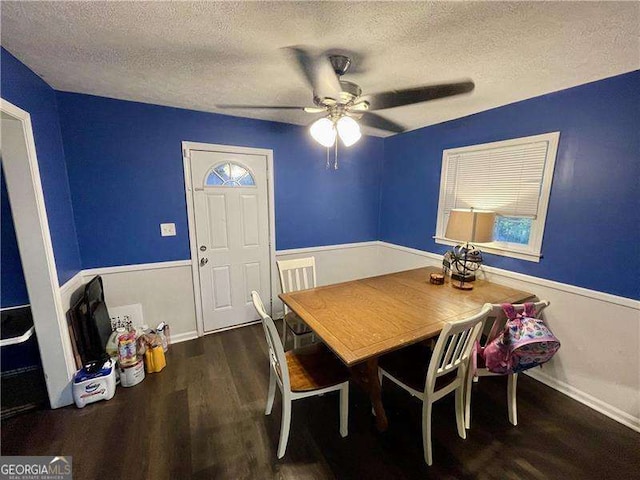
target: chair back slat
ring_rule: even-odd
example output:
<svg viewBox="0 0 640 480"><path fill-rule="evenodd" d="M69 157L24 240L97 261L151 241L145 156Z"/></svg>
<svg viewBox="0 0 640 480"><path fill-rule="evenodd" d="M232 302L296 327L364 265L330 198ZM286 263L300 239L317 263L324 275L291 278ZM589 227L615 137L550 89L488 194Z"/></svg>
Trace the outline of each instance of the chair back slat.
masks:
<svg viewBox="0 0 640 480"><path fill-rule="evenodd" d="M290 389L290 384L288 368L284 349L274 322L268 314L259 295L256 291L252 291L251 295L254 306L261 317L269 352L269 358L271 367L275 372L284 388Z"/></svg>
<svg viewBox="0 0 640 480"><path fill-rule="evenodd" d="M425 388L425 395L429 395L434 393L436 378L453 372L461 366L468 362L474 342L480 335L484 321L492 309L491 304L485 304L479 312L466 319L446 324L441 333L436 343L428 370Z"/></svg>
<svg viewBox="0 0 640 480"><path fill-rule="evenodd" d="M282 289L284 294L285 293L291 290L294 286L293 275L294 270L288 270L286 271L288 282L284 284Z"/></svg>
<svg viewBox="0 0 640 480"><path fill-rule="evenodd" d="M460 336L453 354L453 358L457 359L461 358L462 353L467 346L468 340L471 334L471 330L466 330L461 332Z"/></svg>
<svg viewBox="0 0 640 480"><path fill-rule="evenodd" d="M282 293L285 293L312 288L316 287L315 257L307 257L298 259L276 261L278 269ZM288 308L285 303L284 307L285 315L289 312Z"/></svg>
<svg viewBox="0 0 640 480"><path fill-rule="evenodd" d="M458 337L458 334L455 334L449 338L447 343L448 343L445 353L442 357L440 362L439 369L443 369L447 365L449 364L454 351L454 347L457 346L456 338Z"/></svg>
<svg viewBox="0 0 640 480"><path fill-rule="evenodd" d="M500 304L494 304L485 323L485 332L488 327L490 329L489 333L486 337L484 342L481 342L482 346L486 346L489 342L498 336L504 329L507 321L507 317ZM550 301L544 300L542 301L534 302L534 310L536 313L536 318L539 318L542 314L543 310L550 305ZM524 311L525 305L523 304L514 304L513 306L516 312L520 313Z"/></svg>

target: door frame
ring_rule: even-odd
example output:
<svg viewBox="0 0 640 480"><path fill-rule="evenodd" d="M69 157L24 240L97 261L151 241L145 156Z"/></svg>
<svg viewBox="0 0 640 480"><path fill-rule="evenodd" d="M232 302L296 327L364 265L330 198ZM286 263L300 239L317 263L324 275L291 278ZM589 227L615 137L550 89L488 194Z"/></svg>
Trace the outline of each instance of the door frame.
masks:
<svg viewBox="0 0 640 480"><path fill-rule="evenodd" d="M269 290L269 302L267 306L270 314L272 310L274 277L276 270L275 239L275 208L273 150L269 149L217 144L183 141L182 147L185 187L185 194L187 206L188 227L194 295L197 331L199 337L209 333L214 333L244 326L261 321L245 323L236 326L219 329L208 332L204 332L204 321L202 303L195 223L195 212L193 196L193 189L191 183L191 151L203 151L236 154L244 154L264 156L267 162L267 179L269 230L270 279Z"/></svg>
<svg viewBox="0 0 640 480"><path fill-rule="evenodd" d="M23 135L26 158L24 162L11 162L3 161L9 197L11 201L17 240L38 342L51 407L56 408L72 404L71 381L76 370L65 312L62 304L59 282L47 214L30 114L0 97L0 110L17 121L16 130L21 129ZM17 147L3 139L3 150L12 150Z"/></svg>

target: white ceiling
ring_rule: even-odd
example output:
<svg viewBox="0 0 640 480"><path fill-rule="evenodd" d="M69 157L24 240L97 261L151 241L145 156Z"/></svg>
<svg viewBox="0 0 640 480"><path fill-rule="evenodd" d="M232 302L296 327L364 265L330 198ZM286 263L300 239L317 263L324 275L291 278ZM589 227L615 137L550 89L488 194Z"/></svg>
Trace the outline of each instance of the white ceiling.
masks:
<svg viewBox="0 0 640 480"><path fill-rule="evenodd" d="M340 49L352 52L356 68L344 78L359 83L365 93L473 78L477 89L468 95L379 112L413 129L640 68L640 2L521 2L515 3L479 2L250 2L1 2L1 44L57 89L220 113L217 104L311 105L311 92L280 48L295 45L311 45L323 50ZM221 113L307 125L316 117L300 111L225 111Z"/></svg>

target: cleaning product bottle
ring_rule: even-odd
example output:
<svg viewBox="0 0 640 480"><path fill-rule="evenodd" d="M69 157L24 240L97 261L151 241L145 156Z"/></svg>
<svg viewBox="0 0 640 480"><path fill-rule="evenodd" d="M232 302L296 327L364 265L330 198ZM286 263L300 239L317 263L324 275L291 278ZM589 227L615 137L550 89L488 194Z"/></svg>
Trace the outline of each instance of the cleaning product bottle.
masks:
<svg viewBox="0 0 640 480"><path fill-rule="evenodd" d="M166 361L163 348L162 343L157 335L152 343L147 349L144 356L145 362L145 366L148 373L152 373L159 372L166 366Z"/></svg>
<svg viewBox="0 0 640 480"><path fill-rule="evenodd" d="M163 351L166 353L168 351L169 339L168 335L169 327L165 322L161 322L156 328L156 332L162 344Z"/></svg>
<svg viewBox="0 0 640 480"><path fill-rule="evenodd" d="M115 372L115 378L116 384L120 384L120 375L119 368L117 368L117 363L119 358L118 349L118 337L121 335L126 333L126 328L122 327L119 327L114 330L109 338L105 347L106 354L111 358L112 365Z"/></svg>
<svg viewBox="0 0 640 480"><path fill-rule="evenodd" d="M123 327L119 327L113 331L108 340L105 347L105 351L109 357L117 357L118 353L118 337L121 335L126 333L126 329Z"/></svg>

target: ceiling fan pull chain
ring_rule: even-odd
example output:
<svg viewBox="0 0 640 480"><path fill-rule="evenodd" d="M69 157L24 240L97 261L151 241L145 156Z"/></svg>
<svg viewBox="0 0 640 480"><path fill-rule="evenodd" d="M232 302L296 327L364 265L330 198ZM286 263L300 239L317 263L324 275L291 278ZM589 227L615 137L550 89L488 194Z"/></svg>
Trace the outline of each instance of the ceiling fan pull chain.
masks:
<svg viewBox="0 0 640 480"><path fill-rule="evenodd" d="M338 168L338 142L336 138L335 147L334 166L334 170L337 170Z"/></svg>
<svg viewBox="0 0 640 480"><path fill-rule="evenodd" d="M327 147L326 150L326 169L329 169L330 167L330 147Z"/></svg>

